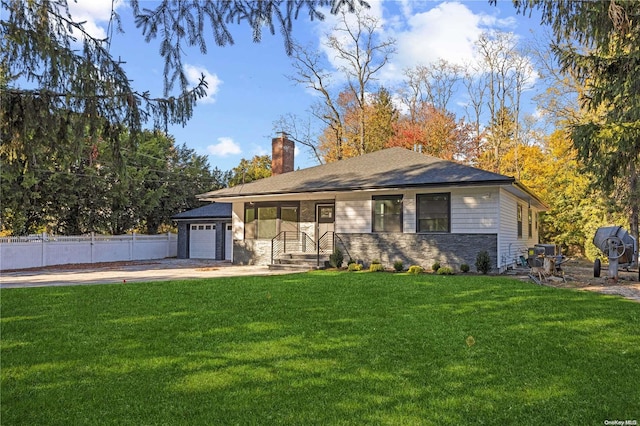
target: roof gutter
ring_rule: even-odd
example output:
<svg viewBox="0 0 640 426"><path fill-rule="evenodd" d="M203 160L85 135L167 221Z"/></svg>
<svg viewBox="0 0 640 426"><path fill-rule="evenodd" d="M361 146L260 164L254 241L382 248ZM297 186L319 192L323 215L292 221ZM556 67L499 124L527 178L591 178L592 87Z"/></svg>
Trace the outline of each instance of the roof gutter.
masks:
<svg viewBox="0 0 640 426"><path fill-rule="evenodd" d="M516 181L514 181L513 186L523 192L534 200L538 203L547 211L550 207L530 190L529 188L520 182Z"/></svg>

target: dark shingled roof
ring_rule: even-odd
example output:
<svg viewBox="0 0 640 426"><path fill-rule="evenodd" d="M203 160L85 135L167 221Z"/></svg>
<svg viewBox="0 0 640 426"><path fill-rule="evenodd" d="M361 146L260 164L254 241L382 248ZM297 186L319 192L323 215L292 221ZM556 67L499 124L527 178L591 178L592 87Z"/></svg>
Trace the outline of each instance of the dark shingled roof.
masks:
<svg viewBox="0 0 640 426"><path fill-rule="evenodd" d="M469 185L510 185L516 182L514 178L426 155L406 149L395 147L360 156L262 179L245 184L197 195L198 198L207 200L258 195L373 189L434 186Z"/></svg>
<svg viewBox="0 0 640 426"><path fill-rule="evenodd" d="M195 219L204 218L230 218L232 215L232 203L212 203L207 205L180 213L172 216L172 219L177 220Z"/></svg>

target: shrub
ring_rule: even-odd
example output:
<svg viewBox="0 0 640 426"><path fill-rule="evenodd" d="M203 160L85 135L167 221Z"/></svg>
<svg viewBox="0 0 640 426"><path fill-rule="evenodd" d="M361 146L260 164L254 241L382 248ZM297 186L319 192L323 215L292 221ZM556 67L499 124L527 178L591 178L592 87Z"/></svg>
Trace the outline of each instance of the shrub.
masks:
<svg viewBox="0 0 640 426"><path fill-rule="evenodd" d="M344 260L344 257L341 250L337 248L335 248L333 253L330 255L329 260L331 266L335 268L339 268L341 267Z"/></svg>
<svg viewBox="0 0 640 426"><path fill-rule="evenodd" d="M436 272L440 269L441 265L440 262L437 261L432 264L432 271Z"/></svg>
<svg viewBox="0 0 640 426"><path fill-rule="evenodd" d="M394 270L397 272L401 272L404 268L403 262L400 260L396 260L393 265Z"/></svg>
<svg viewBox="0 0 640 426"><path fill-rule="evenodd" d="M358 263L350 263L348 266L348 271L352 272L361 271L362 271L363 267L363 265Z"/></svg>
<svg viewBox="0 0 640 426"><path fill-rule="evenodd" d="M460 271L464 273L465 273L469 272L470 268L468 264L464 263L460 265Z"/></svg>
<svg viewBox="0 0 640 426"><path fill-rule="evenodd" d="M378 260L377 264L376 261L372 261L371 266L370 264L369 271L372 272L382 272L384 271L384 267Z"/></svg>
<svg viewBox="0 0 640 426"><path fill-rule="evenodd" d="M492 269L491 264L491 259L487 251L483 250L478 253L475 264L477 271L486 274Z"/></svg>
<svg viewBox="0 0 640 426"><path fill-rule="evenodd" d="M437 275L453 275L454 273L451 267L441 267L436 271Z"/></svg>
<svg viewBox="0 0 640 426"><path fill-rule="evenodd" d="M413 275L417 275L423 273L423 271L424 271L422 267L417 265L413 265L408 269L408 273Z"/></svg>

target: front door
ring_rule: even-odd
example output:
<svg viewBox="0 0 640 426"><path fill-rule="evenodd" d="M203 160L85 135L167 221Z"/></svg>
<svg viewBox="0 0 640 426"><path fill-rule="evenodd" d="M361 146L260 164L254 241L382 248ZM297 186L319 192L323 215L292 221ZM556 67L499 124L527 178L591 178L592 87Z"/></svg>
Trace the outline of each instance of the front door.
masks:
<svg viewBox="0 0 640 426"><path fill-rule="evenodd" d="M316 238L319 239L328 232L334 232L335 210L335 204L318 204L316 208L317 228L317 233Z"/></svg>

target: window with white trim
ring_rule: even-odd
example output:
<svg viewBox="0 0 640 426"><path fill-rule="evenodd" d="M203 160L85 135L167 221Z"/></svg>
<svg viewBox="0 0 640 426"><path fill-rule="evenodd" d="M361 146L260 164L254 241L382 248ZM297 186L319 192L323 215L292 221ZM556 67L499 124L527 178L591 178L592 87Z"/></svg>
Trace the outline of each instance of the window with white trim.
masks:
<svg viewBox="0 0 640 426"><path fill-rule="evenodd" d="M522 205L518 204L517 207L517 236L518 238L522 238L523 234L523 209Z"/></svg>

